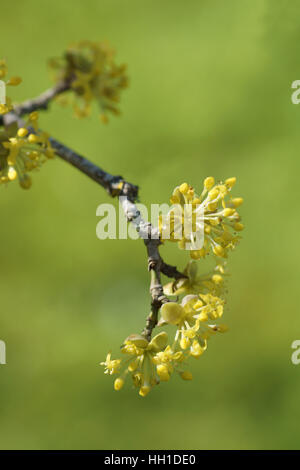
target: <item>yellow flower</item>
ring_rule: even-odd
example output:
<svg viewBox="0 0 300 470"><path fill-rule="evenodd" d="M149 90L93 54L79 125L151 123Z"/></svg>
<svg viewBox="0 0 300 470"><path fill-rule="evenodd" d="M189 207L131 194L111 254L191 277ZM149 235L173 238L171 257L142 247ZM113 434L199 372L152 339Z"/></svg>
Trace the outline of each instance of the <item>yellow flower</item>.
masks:
<svg viewBox="0 0 300 470"><path fill-rule="evenodd" d="M158 364L156 369L161 381L166 381L170 380L170 371L167 365L162 364Z"/></svg>
<svg viewBox="0 0 300 470"><path fill-rule="evenodd" d="M28 172L40 168L45 161L54 157L54 150L51 146L49 139L49 135L38 130L38 113L35 112L29 115L28 124L33 128L35 133L29 133L26 127L18 128L17 124L13 124L4 130L0 132L0 183L6 183L18 179L20 186L24 189L30 189L32 182Z"/></svg>
<svg viewBox="0 0 300 470"><path fill-rule="evenodd" d="M74 93L73 106L76 117L84 117L89 115L91 111L91 105L94 100L97 101L100 109L100 118L103 123L108 122L108 112L117 115L121 113L118 107L122 90L128 86L128 78L126 74L126 65L116 65L114 61L114 52L106 42L95 42L86 40L71 45L67 50L63 57L59 59L51 59L50 65L56 72L55 80L59 81L63 80L69 82Z"/></svg>
<svg viewBox="0 0 300 470"><path fill-rule="evenodd" d="M169 381L172 373L175 371L182 377L182 374L185 374L184 369L185 364L185 360L189 357L185 353L168 345L163 351L157 353L153 358L153 363L156 364L156 369L161 381Z"/></svg>
<svg viewBox="0 0 300 470"><path fill-rule="evenodd" d="M114 383L114 389L117 391L121 390L121 388L122 388L124 384L124 380L121 378L117 378Z"/></svg>
<svg viewBox="0 0 300 470"><path fill-rule="evenodd" d="M215 323L223 314L224 300L209 293L208 294L188 295L183 298L181 304L170 302L165 303L161 308L161 315L163 322L174 325L176 325L177 329L174 340L173 349L177 351L179 347L197 359L207 348L207 340L217 332L225 332L224 326L219 326Z"/></svg>
<svg viewBox="0 0 300 470"><path fill-rule="evenodd" d="M117 373L120 367L121 362L122 361L118 359L114 360L111 359L111 353L108 353L105 361L99 364L105 367L105 372L103 373L111 375Z"/></svg>
<svg viewBox="0 0 300 470"><path fill-rule="evenodd" d="M190 257L196 260L205 257L210 251L219 258L226 258L229 250L234 248L238 242L240 238L236 233L241 231L244 227L238 214L237 209L243 202L243 198L231 198L230 193L236 181L235 177L228 178L223 182L216 184L213 177L208 177L204 180L203 189L199 197L195 192L193 188L186 183L180 185L175 188L169 202L173 205L167 215L160 217L159 226L162 240L177 241L179 248L189 250Z"/></svg>
<svg viewBox="0 0 300 470"><path fill-rule="evenodd" d="M121 390L128 374L131 374L134 386L138 388L140 396L146 396L154 385L158 384L161 380L165 380L167 376L163 373L162 369L157 370L155 365L153 359L157 354L166 348L168 337L164 331L156 335L149 343L142 335L136 334L130 335L124 342L122 346L122 353L127 357L124 361L120 360L111 360L110 352L107 356L106 361L100 364L106 367L105 372L107 374L120 373L120 376L115 380L114 385L115 390Z"/></svg>

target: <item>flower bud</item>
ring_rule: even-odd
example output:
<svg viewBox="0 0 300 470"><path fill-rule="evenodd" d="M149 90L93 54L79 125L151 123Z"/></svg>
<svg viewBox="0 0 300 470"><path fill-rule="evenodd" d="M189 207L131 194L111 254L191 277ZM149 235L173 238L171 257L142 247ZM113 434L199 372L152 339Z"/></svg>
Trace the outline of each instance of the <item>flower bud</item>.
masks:
<svg viewBox="0 0 300 470"><path fill-rule="evenodd" d="M217 190L216 188L211 190L210 190L208 194L208 198L211 200L213 200L217 198L219 194L218 188Z"/></svg>
<svg viewBox="0 0 300 470"><path fill-rule="evenodd" d="M117 378L114 382L114 389L117 391L121 390L124 384L124 380L120 378Z"/></svg>
<svg viewBox="0 0 300 470"><path fill-rule="evenodd" d="M216 256L223 257L224 255L224 248L220 245L215 245L213 249L213 251Z"/></svg>
<svg viewBox="0 0 300 470"><path fill-rule="evenodd" d="M229 178L225 180L225 184L231 188L235 185L236 181L236 177L233 177Z"/></svg>
<svg viewBox="0 0 300 470"><path fill-rule="evenodd" d="M205 189L209 190L214 186L215 182L215 181L214 177L207 177L204 181L204 185Z"/></svg>
<svg viewBox="0 0 300 470"><path fill-rule="evenodd" d="M16 179L17 177L17 173L14 167L10 167L8 171L8 175L7 175L9 180L12 181Z"/></svg>
<svg viewBox="0 0 300 470"><path fill-rule="evenodd" d="M39 138L39 137L34 134L30 134L28 137L28 142L31 143L38 143L40 139Z"/></svg>
<svg viewBox="0 0 300 470"><path fill-rule="evenodd" d="M149 343L148 342L142 335L137 334L133 334L129 336L128 336L124 342L129 341L135 345L136 347L144 349L148 346Z"/></svg>
<svg viewBox="0 0 300 470"><path fill-rule="evenodd" d="M174 302L166 302L161 308L161 314L163 318L167 323L175 325L179 323L183 317L184 313L182 306Z"/></svg>
<svg viewBox="0 0 300 470"><path fill-rule="evenodd" d="M244 229L244 225L242 223L236 222L234 225L234 229L237 231L242 231Z"/></svg>
<svg viewBox="0 0 300 470"><path fill-rule="evenodd" d="M223 211L223 216L226 217L232 216L235 212L235 209L229 208L230 207L226 208Z"/></svg>
<svg viewBox="0 0 300 470"><path fill-rule="evenodd" d="M25 128L19 128L17 133L18 137L22 137L21 138L26 136L28 134L28 130Z"/></svg>
<svg viewBox="0 0 300 470"><path fill-rule="evenodd" d="M167 366L162 364L158 364L160 365L157 365L157 373L159 376L161 381L168 381L170 378L169 372Z"/></svg>
<svg viewBox="0 0 300 470"><path fill-rule="evenodd" d="M168 341L168 336L166 332L162 332L158 334L151 340L149 346L151 346L153 350L157 351L161 351L166 348Z"/></svg>
<svg viewBox="0 0 300 470"><path fill-rule="evenodd" d="M186 371L185 371L180 374L182 379L185 380L187 380L188 381L193 379L193 377L191 373L192 372Z"/></svg>
<svg viewBox="0 0 300 470"><path fill-rule="evenodd" d="M243 198L241 197L236 197L238 198L233 198L231 201L235 208L236 206L236 208L243 204Z"/></svg>
<svg viewBox="0 0 300 470"><path fill-rule="evenodd" d="M187 194L189 190L189 185L186 183L184 183L179 186L179 191L183 194Z"/></svg>
<svg viewBox="0 0 300 470"><path fill-rule="evenodd" d="M139 395L143 397L147 396L151 389L151 387L147 385L145 385L141 387L139 391Z"/></svg>

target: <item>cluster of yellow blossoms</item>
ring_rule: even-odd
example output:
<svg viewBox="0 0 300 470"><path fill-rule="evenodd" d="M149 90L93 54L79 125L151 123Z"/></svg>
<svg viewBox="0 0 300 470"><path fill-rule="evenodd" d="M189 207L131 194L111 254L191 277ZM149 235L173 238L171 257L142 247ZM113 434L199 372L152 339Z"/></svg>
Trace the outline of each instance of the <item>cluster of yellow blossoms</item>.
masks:
<svg viewBox="0 0 300 470"><path fill-rule="evenodd" d="M244 227L240 220L237 208L242 204L243 199L239 197L232 198L230 194L233 186L236 182L236 177L227 178L224 183L215 184L215 179L212 177L208 177L204 180L203 189L199 197L192 187L185 183L175 188L169 202L173 205L167 215L160 218L160 230L162 239L166 239L165 236L166 228L168 236L167 239L174 242L178 242L179 249L189 249L191 259L199 259L205 257L211 250L217 257L226 258L228 254L228 250L234 248L238 242L240 237L235 233L242 231ZM203 242L199 248L199 238L196 236L200 234L203 236Z"/></svg>
<svg viewBox="0 0 300 470"><path fill-rule="evenodd" d="M106 361L101 363L105 368L105 374L119 374L114 383L114 388L118 391L123 387L126 377L130 374L135 388L139 388L139 395L144 397L148 394L152 387L163 381L169 380L172 372L176 370L184 380L191 380L191 373L185 370L185 354L179 350L173 350L168 344L168 336L166 332L162 332L157 335L149 342L141 335L132 335L126 339L122 347L122 353L126 354L126 358L123 362L119 359L112 360L110 352L106 357Z"/></svg>
<svg viewBox="0 0 300 470"><path fill-rule="evenodd" d="M176 325L177 328L174 340L173 349L179 345L182 350L189 350L189 354L197 359L207 349L207 340L217 332L226 332L228 328L224 325L219 325L215 323L223 314L224 300L211 294L191 295L184 296L180 304L173 302L168 302L163 305L161 309L161 319L160 324Z"/></svg>
<svg viewBox="0 0 300 470"><path fill-rule="evenodd" d="M226 332L227 326L216 323L223 313L223 307L224 301L217 297L210 294L201 294L199 295L188 295L183 298L181 304L174 302L167 302L162 307L160 325L175 325L177 329L172 345L168 345L168 334L164 331L158 334L149 343L142 335L132 335L125 340L122 351L127 356L127 360L111 359L111 353L107 354L106 361L100 364L106 367L105 374L119 374L114 383L115 390L120 390L123 386L127 375L132 375L133 385L139 389L139 394L144 397L148 394L152 387L163 381L169 381L172 373L176 372L185 380L192 380L192 373L186 370L188 357L199 358L207 348L207 340L218 332Z"/></svg>
<svg viewBox="0 0 300 470"><path fill-rule="evenodd" d="M51 146L48 133L38 131L38 113L34 112L29 115L27 125L34 130L30 133L26 127L19 128L15 123L0 132L0 183L7 183L18 179L20 186L24 189L29 189L32 183L31 178L28 173L39 168L46 160L54 158L55 154L54 150Z"/></svg>
<svg viewBox="0 0 300 470"><path fill-rule="evenodd" d="M25 127L18 127L17 123L10 124L9 126L4 126L0 133L0 184L7 183L18 179L20 186L24 189L29 189L32 183L31 178L28 173L40 167L46 160L54 157L54 151L50 143L48 134L44 132L39 131L38 124L38 112L32 112L29 117ZM13 110L11 99L6 96L6 104L0 104L0 114L4 115ZM0 60L0 79L5 78L7 73L7 66L5 60ZM22 80L18 77L13 77L3 83L7 85L18 85ZM33 131L31 132L27 129L27 125Z"/></svg>
<svg viewBox="0 0 300 470"><path fill-rule="evenodd" d="M218 322L223 315L226 269L226 261L229 250L235 247L240 237L236 233L244 229L236 209L243 203L243 198L233 198L229 196L237 178L229 178L223 183L215 184L214 177L209 177L204 180L203 190L200 196L196 195L193 188L186 183L176 187L171 198L171 203L184 208L184 210L175 212L171 209L166 219L160 218L161 236L165 228L165 224L169 223L169 240L179 242L180 249L186 249L186 244L195 241L193 237L200 231L204 232L203 246L196 250L189 250L192 258L183 272L183 277L164 285L164 295L171 297L160 307L160 318L157 327L171 326L176 329L173 339L168 345L168 334L164 331L158 334L149 343L142 335L130 335L122 346L122 350L129 358L124 361L111 359L111 353L101 365L105 365L107 374L119 374L113 385L116 391L121 389L128 374L132 376L134 386L138 388L141 396L146 396L152 387L163 381L168 381L175 370L184 380L192 380L192 374L185 369L189 358L199 358L207 348L207 342L214 334L227 332L227 326ZM203 275L198 274L198 260L210 252L215 256L216 264L214 269ZM192 220L187 231L184 217L188 217Z"/></svg>
<svg viewBox="0 0 300 470"><path fill-rule="evenodd" d="M100 118L105 124L108 120L108 111L116 115L121 114L118 106L121 91L128 86L128 78L126 74L126 65L116 65L114 61L114 52L106 42L94 42L85 40L71 45L62 58L50 60L50 66L57 71L55 78L58 81L69 81L74 92L73 109L77 117L84 117L90 115L92 101L96 100L101 110ZM63 105L67 100L63 100L60 101Z"/></svg>

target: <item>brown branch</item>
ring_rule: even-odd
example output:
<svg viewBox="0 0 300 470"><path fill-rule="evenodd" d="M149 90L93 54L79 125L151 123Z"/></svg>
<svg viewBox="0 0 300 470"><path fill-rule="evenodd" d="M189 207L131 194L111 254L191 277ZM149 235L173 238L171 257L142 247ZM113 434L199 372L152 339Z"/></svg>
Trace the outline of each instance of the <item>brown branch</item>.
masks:
<svg viewBox="0 0 300 470"><path fill-rule="evenodd" d="M179 271L178 271L176 267L168 264L166 263L161 259L161 267L160 269L163 274L170 278L174 278L176 280L184 278L188 277L187 276Z"/></svg>
<svg viewBox="0 0 300 470"><path fill-rule="evenodd" d="M63 80L51 88L47 90L37 97L26 101L18 105L15 105L13 110L5 115L5 121L4 116L0 116L0 125L3 125L4 123L8 124L15 121L15 116L21 117L34 111L42 110L46 110L48 107L50 102L57 96L69 90L71 86L71 80Z"/></svg>
<svg viewBox="0 0 300 470"><path fill-rule="evenodd" d="M142 333L148 341L150 341L153 330L157 324L158 320L158 313L161 306L170 300L164 295L161 279L161 267L163 263L158 249L159 241L156 240L157 243L154 243L155 240L149 240L144 242L147 248L148 258L148 269L151 273L150 292L152 298L151 305L151 310L149 315L146 320L146 325Z"/></svg>
<svg viewBox="0 0 300 470"><path fill-rule="evenodd" d="M75 167L80 171L99 184L113 197L121 195L128 197L133 202L137 199L138 193L138 187L126 181L120 176L111 175L111 174L103 170L84 157L53 138L49 138L51 144L58 156Z"/></svg>
<svg viewBox="0 0 300 470"><path fill-rule="evenodd" d="M106 189L111 196L118 196L128 222L130 222L134 224L147 249L148 259L148 269L151 274L150 292L151 296L151 311L146 321L146 325L142 333L149 342L151 338L152 332L156 325L158 320L158 312L163 303L167 302L168 298L164 295L161 280L161 272L169 277L177 279L186 277L183 273L179 272L175 266L172 266L164 262L159 252L159 247L161 243L158 230L152 226L149 222L143 220L135 203L138 197L138 187L126 181L120 176L114 176L106 172L85 158L54 139L51 137L50 141L58 156L66 161L88 176Z"/></svg>

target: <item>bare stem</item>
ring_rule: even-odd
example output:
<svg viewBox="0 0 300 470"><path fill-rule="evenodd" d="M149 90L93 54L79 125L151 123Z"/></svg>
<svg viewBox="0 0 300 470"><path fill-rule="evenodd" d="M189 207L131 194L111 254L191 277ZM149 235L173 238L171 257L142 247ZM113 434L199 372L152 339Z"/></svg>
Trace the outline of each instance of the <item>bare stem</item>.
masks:
<svg viewBox="0 0 300 470"><path fill-rule="evenodd" d="M150 293L152 298L151 305L151 310L149 315L146 320L146 325L142 333L148 341L150 341L153 330L157 324L158 320L158 313L161 306L169 300L164 294L160 276L161 272L161 267L162 263L163 263L158 250L154 248L153 244L149 243L146 244L148 253L148 268L151 274Z"/></svg>
<svg viewBox="0 0 300 470"><path fill-rule="evenodd" d="M21 117L34 111L43 110L47 110L50 102L57 96L69 90L71 86L71 80L63 80L59 82L54 86L33 99L27 100L22 103L18 105L15 105L13 111L5 115L5 121L4 116L0 116L0 126L5 122L7 126L11 122L16 121L15 116Z"/></svg>

